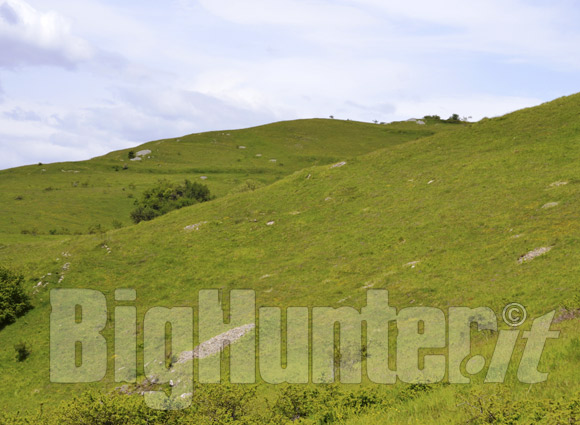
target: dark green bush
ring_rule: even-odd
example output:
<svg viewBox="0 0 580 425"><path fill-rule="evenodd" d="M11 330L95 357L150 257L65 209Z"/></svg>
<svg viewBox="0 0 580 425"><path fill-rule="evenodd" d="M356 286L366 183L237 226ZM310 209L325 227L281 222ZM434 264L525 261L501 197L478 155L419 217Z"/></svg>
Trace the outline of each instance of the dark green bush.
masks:
<svg viewBox="0 0 580 425"><path fill-rule="evenodd" d="M456 114L452 114L446 121L450 123L460 123L461 121L460 117L459 115L455 113Z"/></svg>
<svg viewBox="0 0 580 425"><path fill-rule="evenodd" d="M0 265L0 329L9 324L13 323L16 319L24 314L32 308L29 297L24 291L21 285L24 279L22 275L15 273Z"/></svg>
<svg viewBox="0 0 580 425"><path fill-rule="evenodd" d="M136 223L143 221L151 220L156 217L167 213L173 210L201 202L205 202L211 199L209 188L205 185L187 180L182 184L174 184L167 180L159 180L157 186L147 190L143 193L141 198L135 202L136 208L131 213L132 220Z"/></svg>
<svg viewBox="0 0 580 425"><path fill-rule="evenodd" d="M30 349L26 343L21 341L13 346L16 352L16 357L19 362L21 362L27 359L31 353Z"/></svg>

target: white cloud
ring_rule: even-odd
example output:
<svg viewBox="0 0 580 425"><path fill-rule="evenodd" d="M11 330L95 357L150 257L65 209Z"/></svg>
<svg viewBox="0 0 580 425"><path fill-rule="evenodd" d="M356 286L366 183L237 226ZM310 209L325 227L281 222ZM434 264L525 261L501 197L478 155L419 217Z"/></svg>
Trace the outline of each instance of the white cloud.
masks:
<svg viewBox="0 0 580 425"><path fill-rule="evenodd" d="M95 52L86 41L72 34L69 23L61 16L53 12L40 12L22 0L1 0L0 5L0 66L8 68L30 65L52 65L72 68L78 63L90 59Z"/></svg>
<svg viewBox="0 0 580 425"><path fill-rule="evenodd" d="M368 121L389 121L430 114L482 117L501 114L577 90L575 73L580 67L580 56L572 54L580 43L579 8L569 0L540 1L508 0L475 0L471 2L413 0L409 2L374 0L189 0L122 2L111 0L0 0L0 77L5 93L0 86L0 144L19 153L23 162L79 159L151 140L200 131L242 127L286 119L330 116ZM11 165L7 154L0 158L0 167Z"/></svg>
<svg viewBox="0 0 580 425"><path fill-rule="evenodd" d="M24 136L16 136L12 134L8 134L0 133L0 149L3 153L2 158L2 168L14 167L28 164L71 161L88 158L102 153L95 146L87 145L81 145L61 146L51 143L44 139L33 138Z"/></svg>
<svg viewBox="0 0 580 425"><path fill-rule="evenodd" d="M75 109L47 104L9 101L0 112L1 131L0 138L0 150L11 153L1 157L1 166L6 167L29 163L85 159L111 151L136 145L152 140L179 136L190 133L218 128L235 128L268 123L274 120L274 116L258 111L247 111L213 97L192 91L175 89L167 86L151 85L135 87L127 86L116 88L110 99L90 106Z"/></svg>
<svg viewBox="0 0 580 425"><path fill-rule="evenodd" d="M371 7L386 19L398 19L417 29L416 34L423 47L429 49L435 48L467 52L484 52L505 55L508 59L523 62L533 62L544 61L543 65L555 67L570 65L580 69L580 58L572 53L580 42L580 28L576 23L579 16L574 4L564 0L545 2L517 0L477 0L466 2L459 2L452 0L443 0L435 2L428 0L415 0L411 2L404 2L373 0L351 0L350 4Z"/></svg>

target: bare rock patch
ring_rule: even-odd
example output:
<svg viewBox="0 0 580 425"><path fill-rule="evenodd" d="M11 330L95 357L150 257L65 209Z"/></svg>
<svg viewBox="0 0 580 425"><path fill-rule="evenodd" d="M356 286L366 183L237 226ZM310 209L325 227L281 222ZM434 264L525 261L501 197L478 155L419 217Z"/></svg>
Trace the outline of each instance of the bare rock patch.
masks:
<svg viewBox="0 0 580 425"><path fill-rule="evenodd" d="M553 248L551 247L541 247L533 250L523 255L518 259L518 263L522 264L522 263L533 260L535 258L544 254L548 252Z"/></svg>

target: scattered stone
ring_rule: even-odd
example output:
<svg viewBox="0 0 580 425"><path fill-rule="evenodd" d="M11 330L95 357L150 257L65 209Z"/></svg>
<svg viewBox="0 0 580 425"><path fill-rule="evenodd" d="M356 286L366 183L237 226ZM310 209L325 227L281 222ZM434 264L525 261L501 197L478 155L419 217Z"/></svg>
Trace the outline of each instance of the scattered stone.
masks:
<svg viewBox="0 0 580 425"><path fill-rule="evenodd" d="M262 276L261 275L260 279L263 279L271 277L271 276L270 274L266 274Z"/></svg>
<svg viewBox="0 0 580 425"><path fill-rule="evenodd" d="M184 227L184 230L192 231L196 231L200 229L201 226L208 223L207 221L203 221L198 223L190 225Z"/></svg>
<svg viewBox="0 0 580 425"><path fill-rule="evenodd" d="M142 160L141 157L134 157L136 158L131 158L130 161L140 161Z"/></svg>
<svg viewBox="0 0 580 425"><path fill-rule="evenodd" d="M523 264L521 263L529 261L550 251L553 247L541 247L533 250L524 255L523 255L518 259L518 263Z"/></svg>
<svg viewBox="0 0 580 425"><path fill-rule="evenodd" d="M434 182L436 180L431 180L426 184L430 184Z"/></svg>
<svg viewBox="0 0 580 425"><path fill-rule="evenodd" d="M263 291L266 293L271 293L273 291L273 287L270 288L270 289Z"/></svg>
<svg viewBox="0 0 580 425"><path fill-rule="evenodd" d="M565 308L561 309L559 315L554 319L552 323L556 324L567 320L571 320L580 317L580 309L563 309Z"/></svg>
<svg viewBox="0 0 580 425"><path fill-rule="evenodd" d="M416 120L416 122L415 120L416 124L421 125L425 125L425 122L421 120Z"/></svg>
<svg viewBox="0 0 580 425"><path fill-rule="evenodd" d="M270 159L269 161L274 163L278 161L275 159Z"/></svg>
<svg viewBox="0 0 580 425"><path fill-rule="evenodd" d="M540 208L546 209L554 207L558 205L560 203L556 202L550 202L545 204Z"/></svg>
<svg viewBox="0 0 580 425"><path fill-rule="evenodd" d="M152 153L151 150L145 149L147 150L142 150L137 152L135 155L137 157L139 157L151 154Z"/></svg>
<svg viewBox="0 0 580 425"><path fill-rule="evenodd" d="M124 385L122 386L117 388L118 391L123 394L129 394L130 392L129 385Z"/></svg>
<svg viewBox="0 0 580 425"><path fill-rule="evenodd" d="M327 197L326 196L325 201L329 201L333 199L332 197Z"/></svg>
<svg viewBox="0 0 580 425"><path fill-rule="evenodd" d="M288 214L292 215L299 215L300 213L300 211L293 211Z"/></svg>
<svg viewBox="0 0 580 425"><path fill-rule="evenodd" d="M200 176L200 179L205 180L207 179L207 176Z"/></svg>
<svg viewBox="0 0 580 425"><path fill-rule="evenodd" d="M237 149L246 149L246 147L241 145L237 147L239 148Z"/></svg>
<svg viewBox="0 0 580 425"><path fill-rule="evenodd" d="M403 265L406 267L416 268L414 267L419 263L421 262L418 260L416 261L412 261L405 264Z"/></svg>
<svg viewBox="0 0 580 425"><path fill-rule="evenodd" d="M271 226L275 224L275 221L270 221L266 223L266 225Z"/></svg>
<svg viewBox="0 0 580 425"><path fill-rule="evenodd" d="M196 358L201 359L213 355L222 351L226 347L236 342L246 334L255 328L255 324L253 323L231 329L208 340L200 344L191 351L181 352L176 363L183 363Z"/></svg>
<svg viewBox="0 0 580 425"><path fill-rule="evenodd" d="M258 157L262 157L262 154L257 154L254 156Z"/></svg>
<svg viewBox="0 0 580 425"><path fill-rule="evenodd" d="M75 170L67 170L61 169L61 172L70 173L78 173L81 171Z"/></svg>
<svg viewBox="0 0 580 425"><path fill-rule="evenodd" d="M341 162L334 164L330 166L331 170L333 168L343 167L342 166L346 165L346 161L341 161Z"/></svg>
<svg viewBox="0 0 580 425"><path fill-rule="evenodd" d="M557 187L565 185L569 184L568 183L567 181L557 181L550 184L550 187Z"/></svg>
<svg viewBox="0 0 580 425"><path fill-rule="evenodd" d="M311 178L311 174L308 174L306 178L306 179L310 179Z"/></svg>

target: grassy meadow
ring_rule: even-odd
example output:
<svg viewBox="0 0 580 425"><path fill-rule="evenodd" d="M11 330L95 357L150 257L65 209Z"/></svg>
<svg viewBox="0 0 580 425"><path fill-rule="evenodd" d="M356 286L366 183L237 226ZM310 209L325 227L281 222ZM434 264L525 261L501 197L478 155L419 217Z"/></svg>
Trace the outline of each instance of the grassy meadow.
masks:
<svg viewBox="0 0 580 425"><path fill-rule="evenodd" d="M304 120L278 123L250 129L205 133L147 143L131 150L151 149L152 153L140 161L129 161L127 149L82 162L35 165L0 171L0 264L23 273L35 309L0 331L0 403L7 414L30 414L65 411L73 397L91 389L96 395L118 387L113 375L114 351L109 343L109 370L103 382L88 385L49 383L49 290L55 288L92 288L105 292L112 312L115 288L136 288L139 319L150 306L196 306L199 289L255 289L258 306L340 306L364 307L367 289L388 289L391 306L490 307L498 314L500 328L502 308L511 301L523 304L530 318L520 329L529 330L533 319L556 309L556 317L567 311L570 318L551 325L561 336L548 341L539 369L550 373L547 382L530 385L516 381L517 363L512 361L505 384L484 384L485 371L471 377L473 384L377 385L366 379L359 385L322 386L318 393L258 382L247 402L247 418L229 418L230 423L331 423L354 424L415 423L574 423L580 413L580 332L575 314L580 303L580 95L573 95L536 107L470 124L450 124L429 120L425 126L411 122L375 124L333 120ZM128 218L135 198L159 179L203 181L217 198L134 226ZM485 353L488 363L497 336L473 332L473 354ZM281 407L282 396L316 407L294 417ZM17 363L13 346L22 340L31 347L31 356ZM527 262L518 261L523 255L542 246L552 250ZM160 415L155 423L188 423L185 417ZM125 396L118 404L142 412L134 397ZM525 342L520 336L514 358L520 358ZM129 412L126 421L97 423L139 423ZM112 341L112 319L103 333ZM200 224L197 231L184 230L191 224ZM283 416L268 417L266 412L274 410ZM227 423L204 416L208 423ZM49 282L37 291L36 282Z"/></svg>

